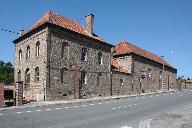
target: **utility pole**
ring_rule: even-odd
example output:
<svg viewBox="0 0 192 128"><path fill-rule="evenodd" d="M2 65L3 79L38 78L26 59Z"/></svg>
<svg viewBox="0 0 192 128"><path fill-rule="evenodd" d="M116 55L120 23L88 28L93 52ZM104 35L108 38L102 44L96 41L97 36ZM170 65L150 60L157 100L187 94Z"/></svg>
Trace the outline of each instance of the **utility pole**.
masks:
<svg viewBox="0 0 192 128"><path fill-rule="evenodd" d="M164 56L161 56L163 60L163 65L162 78L162 91L164 91L164 83L165 85L164 81L164 77L165 65Z"/></svg>

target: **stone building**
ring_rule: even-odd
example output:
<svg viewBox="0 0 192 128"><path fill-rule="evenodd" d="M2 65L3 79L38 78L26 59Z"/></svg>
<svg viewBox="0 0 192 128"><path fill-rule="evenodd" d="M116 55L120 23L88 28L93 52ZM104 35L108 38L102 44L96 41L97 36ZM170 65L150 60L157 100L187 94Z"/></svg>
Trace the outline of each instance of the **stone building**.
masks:
<svg viewBox="0 0 192 128"><path fill-rule="evenodd" d="M162 84L164 89L169 89L174 87L176 80L176 70L159 57L135 46L125 42L120 43L115 47L102 39L93 32L94 15L91 14L86 16L86 25L85 27L74 21L59 15L57 13L49 11L26 32L22 30L20 32L20 37L14 40L15 45L14 76L15 82L20 81L25 82L23 87L24 93L23 95L26 100L34 100L38 101L47 100L67 100L77 98L87 98L100 96L121 95L144 92L151 91L156 91L162 89ZM162 67L166 68L164 74L163 72Z"/></svg>
<svg viewBox="0 0 192 128"><path fill-rule="evenodd" d="M97 96L105 96L110 95L111 80L110 76L111 66L110 67L111 59L111 49L113 45L110 44L101 39L100 37L93 33L93 27L94 15L91 14L86 16L86 26L84 27L76 22L59 15L54 12L47 12L41 19L26 32L21 31L21 35L18 39L14 40L15 46L15 59L14 63L15 77L15 81L24 81L24 96L26 100L61 100L77 98L85 98Z"/></svg>
<svg viewBox="0 0 192 128"><path fill-rule="evenodd" d="M112 83L113 93L114 95L125 94L138 93L156 91L161 91L165 90L176 89L177 88L176 83L176 77L177 70L174 68L169 64L162 58L158 56L140 48L134 45L124 41L125 42L121 42L116 46L115 47L113 51L112 68L113 75L112 78Z"/></svg>

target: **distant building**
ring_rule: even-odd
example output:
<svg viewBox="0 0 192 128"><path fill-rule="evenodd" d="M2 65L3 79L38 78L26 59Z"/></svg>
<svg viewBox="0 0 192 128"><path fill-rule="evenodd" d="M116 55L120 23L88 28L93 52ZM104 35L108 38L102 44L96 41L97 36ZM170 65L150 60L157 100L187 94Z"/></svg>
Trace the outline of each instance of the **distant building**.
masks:
<svg viewBox="0 0 192 128"><path fill-rule="evenodd" d="M15 94L16 90L14 84L5 85L4 83L0 83L0 109L1 107L5 107L14 106L15 104Z"/></svg>
<svg viewBox="0 0 192 128"><path fill-rule="evenodd" d="M124 94L138 93L156 91L161 91L165 90L176 89L177 88L176 84L176 80L177 76L176 77L177 70L174 68L169 64L162 58L136 46L127 42L120 42L114 49L112 63L113 79L112 84L113 82L113 94L117 95L119 94L123 95Z"/></svg>
<svg viewBox="0 0 192 128"><path fill-rule="evenodd" d="M105 96L136 93L161 90L162 88L167 89L173 88L175 84L176 74L177 71L167 63L157 56L130 44L125 42L120 43L115 47L109 43L108 43L95 34L93 32L94 15L92 14L86 16L86 26L84 27L78 23L50 11L48 12L25 33L22 29L20 33L22 35L14 41L15 45L14 76L15 82L20 81L24 81L24 87L23 85L24 92L23 94L26 100L35 100L39 101L46 100L67 100L77 98L87 98L101 96ZM164 78L162 71L163 65L165 65L165 69ZM163 88L161 85L163 82Z"/></svg>

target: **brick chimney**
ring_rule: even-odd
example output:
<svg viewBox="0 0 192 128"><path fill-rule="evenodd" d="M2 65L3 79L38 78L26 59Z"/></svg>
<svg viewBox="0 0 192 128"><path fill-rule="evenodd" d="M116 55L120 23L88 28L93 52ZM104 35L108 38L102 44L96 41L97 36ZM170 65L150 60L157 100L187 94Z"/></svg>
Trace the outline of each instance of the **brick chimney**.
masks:
<svg viewBox="0 0 192 128"><path fill-rule="evenodd" d="M25 32L23 28L22 27L19 31L19 35L22 36Z"/></svg>
<svg viewBox="0 0 192 128"><path fill-rule="evenodd" d="M94 15L92 14L88 14L86 17L86 32L91 35L93 35L93 27L94 19Z"/></svg>

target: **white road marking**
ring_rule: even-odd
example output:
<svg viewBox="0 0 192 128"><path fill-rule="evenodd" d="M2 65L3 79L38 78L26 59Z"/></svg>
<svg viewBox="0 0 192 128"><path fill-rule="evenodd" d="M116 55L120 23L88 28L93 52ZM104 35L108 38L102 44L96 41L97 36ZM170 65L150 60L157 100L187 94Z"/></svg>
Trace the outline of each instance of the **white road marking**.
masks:
<svg viewBox="0 0 192 128"><path fill-rule="evenodd" d="M186 92L188 91L183 91Z"/></svg>
<svg viewBox="0 0 192 128"><path fill-rule="evenodd" d="M160 95L155 95L158 96Z"/></svg>
<svg viewBox="0 0 192 128"><path fill-rule="evenodd" d="M167 94L162 94L165 95Z"/></svg>
<svg viewBox="0 0 192 128"><path fill-rule="evenodd" d="M117 108L112 108L114 110Z"/></svg>
<svg viewBox="0 0 192 128"><path fill-rule="evenodd" d="M0 114L1 117L3 114Z"/></svg>
<svg viewBox="0 0 192 128"><path fill-rule="evenodd" d="M70 107L65 107L67 109Z"/></svg>
<svg viewBox="0 0 192 128"><path fill-rule="evenodd" d="M176 92L179 93L181 92Z"/></svg>
<svg viewBox="0 0 192 128"><path fill-rule="evenodd" d="M173 94L172 92L171 95Z"/></svg>
<svg viewBox="0 0 192 128"><path fill-rule="evenodd" d="M103 103L99 103L97 104L101 104Z"/></svg>
<svg viewBox="0 0 192 128"><path fill-rule="evenodd" d="M27 113L31 113L31 111L26 111Z"/></svg>
<svg viewBox="0 0 192 128"><path fill-rule="evenodd" d="M43 111L41 110L35 110L38 112Z"/></svg>
<svg viewBox="0 0 192 128"><path fill-rule="evenodd" d="M56 110L62 109L60 108L56 108Z"/></svg>
<svg viewBox="0 0 192 128"><path fill-rule="evenodd" d="M118 107L119 109L123 107Z"/></svg>
<svg viewBox="0 0 192 128"><path fill-rule="evenodd" d="M23 113L21 112L15 112L18 114Z"/></svg>
<svg viewBox="0 0 192 128"><path fill-rule="evenodd" d="M183 96L182 93L181 96Z"/></svg>
<svg viewBox="0 0 192 128"><path fill-rule="evenodd" d="M137 97L134 99L139 99Z"/></svg>
<svg viewBox="0 0 192 128"><path fill-rule="evenodd" d="M125 108L127 108L127 106L122 106Z"/></svg>
<svg viewBox="0 0 192 128"><path fill-rule="evenodd" d="M123 127L120 128L132 128L134 127L123 126Z"/></svg>
<svg viewBox="0 0 192 128"><path fill-rule="evenodd" d="M130 100L132 99L127 99Z"/></svg>
<svg viewBox="0 0 192 128"><path fill-rule="evenodd" d="M95 104L90 104L92 106Z"/></svg>
<svg viewBox="0 0 192 128"><path fill-rule="evenodd" d="M192 93L192 90L190 90L191 91Z"/></svg>
<svg viewBox="0 0 192 128"><path fill-rule="evenodd" d="M141 97L144 98L146 97Z"/></svg>
<svg viewBox="0 0 192 128"><path fill-rule="evenodd" d="M118 101L114 101L112 102L116 102Z"/></svg>
<svg viewBox="0 0 192 128"><path fill-rule="evenodd" d="M110 102L105 102L108 104Z"/></svg>
<svg viewBox="0 0 192 128"><path fill-rule="evenodd" d="M153 97L151 95L148 97Z"/></svg>
<svg viewBox="0 0 192 128"><path fill-rule="evenodd" d="M137 106L137 104L135 104L133 105Z"/></svg>
<svg viewBox="0 0 192 128"><path fill-rule="evenodd" d="M50 111L52 109L47 109L45 110Z"/></svg>
<svg viewBox="0 0 192 128"><path fill-rule="evenodd" d="M76 108L79 106L74 106Z"/></svg>
<svg viewBox="0 0 192 128"><path fill-rule="evenodd" d="M84 107L86 107L86 105L81 105Z"/></svg>
<svg viewBox="0 0 192 128"><path fill-rule="evenodd" d="M127 105L130 107L132 107L132 105Z"/></svg>

